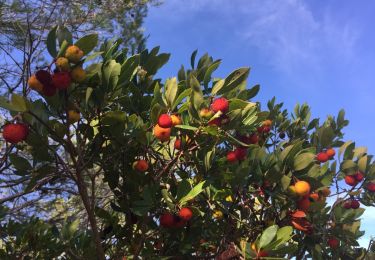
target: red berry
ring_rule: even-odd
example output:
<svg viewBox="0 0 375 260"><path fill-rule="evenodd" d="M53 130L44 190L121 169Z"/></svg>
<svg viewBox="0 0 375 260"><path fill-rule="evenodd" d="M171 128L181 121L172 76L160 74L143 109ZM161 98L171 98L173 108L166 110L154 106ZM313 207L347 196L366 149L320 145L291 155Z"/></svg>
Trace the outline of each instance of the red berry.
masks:
<svg viewBox="0 0 375 260"><path fill-rule="evenodd" d="M298 201L297 204L297 208L302 211L307 212L309 209L311 203L308 197L306 198L304 198Z"/></svg>
<svg viewBox="0 0 375 260"><path fill-rule="evenodd" d="M234 151L236 158L241 161L241 160L245 160L247 155L247 149L245 148L237 147Z"/></svg>
<svg viewBox="0 0 375 260"><path fill-rule="evenodd" d="M362 172L358 171L358 173L357 171L355 175L354 173L354 178L359 182L363 180L364 178L364 174Z"/></svg>
<svg viewBox="0 0 375 260"><path fill-rule="evenodd" d="M192 218L193 214L192 210L190 208L184 207L185 208L181 208L178 214L181 219L185 221L189 221Z"/></svg>
<svg viewBox="0 0 375 260"><path fill-rule="evenodd" d="M221 118L215 118L211 120L208 122L208 126L209 125L221 126L222 120Z"/></svg>
<svg viewBox="0 0 375 260"><path fill-rule="evenodd" d="M241 136L239 138L241 142L248 144L257 144L259 140L259 138L257 134L253 133L254 134Z"/></svg>
<svg viewBox="0 0 375 260"><path fill-rule="evenodd" d="M326 154L328 155L329 159L333 158L335 155L335 150L333 148L329 148L328 150L327 148Z"/></svg>
<svg viewBox="0 0 375 260"><path fill-rule="evenodd" d="M176 139L174 144L174 148L178 150L181 150L181 143L182 145L181 139Z"/></svg>
<svg viewBox="0 0 375 260"><path fill-rule="evenodd" d="M269 126L263 126L263 131L261 132L265 133L269 133L271 129Z"/></svg>
<svg viewBox="0 0 375 260"><path fill-rule="evenodd" d="M345 183L350 186L355 186L357 185L357 181L355 177L352 175L348 175L346 176L345 177Z"/></svg>
<svg viewBox="0 0 375 260"><path fill-rule="evenodd" d="M39 82L40 82L44 85L50 84L52 82L52 78L50 73L48 71L44 70L38 70L35 74L35 75Z"/></svg>
<svg viewBox="0 0 375 260"><path fill-rule="evenodd" d="M163 114L159 116L158 121L158 125L162 128L171 128L173 124L171 117L167 114Z"/></svg>
<svg viewBox="0 0 375 260"><path fill-rule="evenodd" d="M52 83L56 88L60 90L64 90L68 88L71 84L71 78L69 73L67 72L58 72L52 75Z"/></svg>
<svg viewBox="0 0 375 260"><path fill-rule="evenodd" d="M229 151L227 154L226 158L228 162L233 163L237 161L236 153L233 151Z"/></svg>
<svg viewBox="0 0 375 260"><path fill-rule="evenodd" d="M331 247L333 249L337 248L339 244L339 240L338 240L335 238L329 238L327 242L330 248Z"/></svg>
<svg viewBox="0 0 375 260"><path fill-rule="evenodd" d="M133 166L134 166L134 169L138 171L143 172L147 171L149 167L148 162L145 160L139 160L135 162Z"/></svg>
<svg viewBox="0 0 375 260"><path fill-rule="evenodd" d="M368 183L366 186L366 189L371 192L375 192L375 183L371 182L372 183Z"/></svg>
<svg viewBox="0 0 375 260"><path fill-rule="evenodd" d="M170 213L165 213L161 215L160 220L160 225L167 228L174 226L175 222L174 219L174 215L173 215Z"/></svg>
<svg viewBox="0 0 375 260"><path fill-rule="evenodd" d="M360 204L358 200L352 200L351 203L351 208L354 209L358 209L360 206Z"/></svg>
<svg viewBox="0 0 375 260"><path fill-rule="evenodd" d="M258 252L257 255L258 259L260 257L267 257L268 255L268 253L266 251L262 250Z"/></svg>
<svg viewBox="0 0 375 260"><path fill-rule="evenodd" d="M321 152L317 154L316 159L321 163L323 163L329 160L329 156L324 152Z"/></svg>
<svg viewBox="0 0 375 260"><path fill-rule="evenodd" d="M5 140L6 141L15 144L24 140L27 138L29 131L29 129L27 125L22 123L8 123L10 124L6 124L3 129L3 137Z"/></svg>
<svg viewBox="0 0 375 260"><path fill-rule="evenodd" d="M215 99L211 105L211 109L216 113L216 112L221 111L222 113L226 113L228 111L229 107L229 103L227 99L222 97L223 98L219 98Z"/></svg>
<svg viewBox="0 0 375 260"><path fill-rule="evenodd" d="M50 97L55 95L57 90L55 86L51 83L43 85L43 89L42 91L43 95Z"/></svg>
<svg viewBox="0 0 375 260"><path fill-rule="evenodd" d="M351 209L352 205L351 207L351 200L348 200L344 202L343 207L346 209Z"/></svg>

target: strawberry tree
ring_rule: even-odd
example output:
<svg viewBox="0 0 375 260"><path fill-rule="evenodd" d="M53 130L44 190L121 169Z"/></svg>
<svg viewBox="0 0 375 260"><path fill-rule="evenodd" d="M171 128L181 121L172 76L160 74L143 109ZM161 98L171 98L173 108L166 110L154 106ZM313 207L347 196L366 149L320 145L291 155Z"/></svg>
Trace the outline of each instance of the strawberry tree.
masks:
<svg viewBox="0 0 375 260"><path fill-rule="evenodd" d="M157 78L157 71L169 60L169 54L159 52L159 47L130 56L120 46L121 41L105 41L99 47L97 34L87 35L73 42L68 31L64 37L56 37L56 29L49 33L46 43L51 58L49 63L38 67L28 80L29 92L24 96L13 94L9 100L1 98L0 105L10 113L2 129L4 153L2 162L9 166L3 171L25 184L21 196L31 196L35 192L59 188L67 192L59 198L67 203L78 199L79 214L66 214L64 219L39 214L22 220L7 217L13 197L3 199L0 255L18 257L26 255L38 259L58 257L65 259L105 259L138 258L177 259L194 258L215 259L291 259L361 259L371 256L371 249L361 248L357 241L364 233L360 228L360 218L367 206L374 206L375 166L365 147L356 147L354 142L343 140L343 129L348 123L342 110L336 117L330 116L324 121L311 117L310 108L305 104L296 106L291 114L274 98L264 106L254 100L260 86L248 87L246 82L250 68L239 68L223 79L212 75L222 62L205 54L197 61L197 51L192 54L190 68L180 67L176 76L164 80Z"/></svg>

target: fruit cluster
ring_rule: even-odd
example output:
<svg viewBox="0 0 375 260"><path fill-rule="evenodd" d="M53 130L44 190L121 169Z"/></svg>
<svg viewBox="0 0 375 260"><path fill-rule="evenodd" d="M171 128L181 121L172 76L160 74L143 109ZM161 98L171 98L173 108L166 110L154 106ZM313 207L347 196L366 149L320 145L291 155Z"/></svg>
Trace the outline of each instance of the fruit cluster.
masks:
<svg viewBox="0 0 375 260"><path fill-rule="evenodd" d="M54 61L56 68L52 75L49 71L49 66L47 70L39 70L33 75L28 79L28 84L30 88L40 93L45 96L50 97L55 95L58 90L65 90L70 87L72 82L78 83L82 83L86 78L86 73L82 66L82 62L81 60L84 54L80 48L74 45L70 45L66 50L64 57L59 57Z"/></svg>
<svg viewBox="0 0 375 260"><path fill-rule="evenodd" d="M193 213L191 209L187 207L184 207L179 210L177 214L173 214L169 212L162 213L159 219L160 225L161 226L165 228L180 228L185 226L189 220L193 217Z"/></svg>
<svg viewBox="0 0 375 260"><path fill-rule="evenodd" d="M335 151L333 148L330 148L326 150L321 152L316 155L316 160L321 163L324 163L334 158L336 152Z"/></svg>

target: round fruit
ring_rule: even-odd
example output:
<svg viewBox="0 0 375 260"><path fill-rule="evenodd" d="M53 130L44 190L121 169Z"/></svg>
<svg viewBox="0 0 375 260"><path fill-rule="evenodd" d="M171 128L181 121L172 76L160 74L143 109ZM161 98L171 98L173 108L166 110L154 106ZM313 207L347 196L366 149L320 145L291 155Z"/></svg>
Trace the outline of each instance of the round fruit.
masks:
<svg viewBox="0 0 375 260"><path fill-rule="evenodd" d="M133 168L138 171L142 172L146 172L148 170L149 166L147 161L142 159L142 160L135 161L133 164Z"/></svg>
<svg viewBox="0 0 375 260"><path fill-rule="evenodd" d="M38 70L35 75L39 82L43 84L44 85L50 84L52 80L51 74L48 71L44 70Z"/></svg>
<svg viewBox="0 0 375 260"><path fill-rule="evenodd" d="M71 84L71 78L69 73L67 72L58 72L52 75L52 83L56 88L60 90L64 90L68 88Z"/></svg>
<svg viewBox="0 0 375 260"><path fill-rule="evenodd" d="M56 87L51 83L47 83L49 84L44 84L43 87L42 94L46 96L50 97L55 95L57 91Z"/></svg>
<svg viewBox="0 0 375 260"><path fill-rule="evenodd" d="M66 72L70 71L70 67L69 60L67 58L63 57L59 57L56 61L55 63L57 68L61 71L65 71Z"/></svg>
<svg viewBox="0 0 375 260"><path fill-rule="evenodd" d="M344 202L343 207L346 209L351 209L351 200L348 200Z"/></svg>
<svg viewBox="0 0 375 260"><path fill-rule="evenodd" d="M345 177L345 183L350 186L355 186L357 185L357 181L355 177L352 175L348 175L346 176Z"/></svg>
<svg viewBox="0 0 375 260"><path fill-rule="evenodd" d="M317 154L316 159L321 163L323 163L329 160L329 156L324 152L321 152Z"/></svg>
<svg viewBox="0 0 375 260"><path fill-rule="evenodd" d="M69 110L68 113L68 122L72 124L73 124L79 121L80 119L80 113L78 111L74 110Z"/></svg>
<svg viewBox="0 0 375 260"><path fill-rule="evenodd" d="M36 91L41 92L43 89L43 84L37 79L35 75L32 75L28 80L28 84L30 88L31 89L32 89Z"/></svg>
<svg viewBox="0 0 375 260"><path fill-rule="evenodd" d="M181 143L182 143L181 139L176 139L174 144L174 148L178 150L181 150Z"/></svg>
<svg viewBox="0 0 375 260"><path fill-rule="evenodd" d="M233 151L229 151L226 156L226 158L229 163L233 163L237 161L236 153Z"/></svg>
<svg viewBox="0 0 375 260"><path fill-rule="evenodd" d="M335 150L332 148L328 148L330 149L327 149L326 153L330 159L334 157L335 155Z"/></svg>
<svg viewBox="0 0 375 260"><path fill-rule="evenodd" d="M262 132L265 133L269 133L271 129L269 126L263 126L263 128Z"/></svg>
<svg viewBox="0 0 375 260"><path fill-rule="evenodd" d="M319 200L319 194L317 193L311 193L309 197L311 201L315 202Z"/></svg>
<svg viewBox="0 0 375 260"><path fill-rule="evenodd" d="M247 149L245 148L237 147L234 151L235 155L237 159L237 160L242 161L240 160L245 160L247 155Z"/></svg>
<svg viewBox="0 0 375 260"><path fill-rule="evenodd" d="M286 135L285 136L285 132L281 132L279 135L280 138L283 139L284 139Z"/></svg>
<svg viewBox="0 0 375 260"><path fill-rule="evenodd" d="M182 120L181 120L180 116L173 114L172 116L171 114L172 126L180 125L182 124Z"/></svg>
<svg viewBox="0 0 375 260"><path fill-rule="evenodd" d="M167 114L161 114L158 119L158 125L162 128L171 128L172 126L172 121L171 117Z"/></svg>
<svg viewBox="0 0 375 260"><path fill-rule="evenodd" d="M65 57L71 62L74 63L78 63L83 56L84 55L83 51L77 46L73 45L68 47L65 53Z"/></svg>
<svg viewBox="0 0 375 260"><path fill-rule="evenodd" d="M211 109L216 113L216 112L220 111L224 114L228 111L229 107L229 103L227 99L222 97L223 98L219 98L215 99L211 105Z"/></svg>
<svg viewBox="0 0 375 260"><path fill-rule="evenodd" d="M29 129L27 125L23 123L8 123L10 124L6 124L3 129L3 137L5 140L6 141L10 143L15 144L19 142L24 141L27 137L29 133Z"/></svg>
<svg viewBox="0 0 375 260"><path fill-rule="evenodd" d="M297 181L294 186L295 186L295 190L296 192L299 196L303 196L307 195L310 191L310 184L308 182L304 181Z"/></svg>
<svg viewBox="0 0 375 260"><path fill-rule="evenodd" d="M189 208L185 207L180 209L178 214L180 218L186 221L188 221L192 218L193 214L192 210Z"/></svg>
<svg viewBox="0 0 375 260"><path fill-rule="evenodd" d="M272 124L272 120L266 119L268 120L263 121L262 126L266 127L270 127Z"/></svg>
<svg viewBox="0 0 375 260"><path fill-rule="evenodd" d="M163 142L168 141L170 139L171 129L172 128L163 128L158 125L155 125L154 128L154 136L159 140Z"/></svg>
<svg viewBox="0 0 375 260"><path fill-rule="evenodd" d="M219 210L215 210L213 214L213 218L218 219L222 219L223 217L223 212Z"/></svg>
<svg viewBox="0 0 375 260"><path fill-rule="evenodd" d="M86 78L86 73L84 69L82 67L78 66L79 67L76 67L70 72L71 78L73 82L79 83L83 82Z"/></svg>
<svg viewBox="0 0 375 260"><path fill-rule="evenodd" d="M339 240L338 240L335 238L329 238L327 242L330 248L331 247L333 249L337 248L339 244Z"/></svg>
<svg viewBox="0 0 375 260"><path fill-rule="evenodd" d="M304 198L300 200L297 203L297 208L302 211L307 212L309 208L311 203L309 199L308 198Z"/></svg>
<svg viewBox="0 0 375 260"><path fill-rule="evenodd" d="M361 182L364 178L364 174L362 172L358 171L358 173L357 171L355 175L354 173L354 178L359 182Z"/></svg>
<svg viewBox="0 0 375 260"><path fill-rule="evenodd" d="M351 208L354 209L358 209L360 206L360 202L357 200L352 200L351 203Z"/></svg>
<svg viewBox="0 0 375 260"><path fill-rule="evenodd" d="M212 110L208 108L202 108L199 113L200 117L206 119L210 119L214 114Z"/></svg>
<svg viewBox="0 0 375 260"><path fill-rule="evenodd" d="M366 185L366 189L371 192L375 192L375 183L371 183L373 182L369 183Z"/></svg>
<svg viewBox="0 0 375 260"><path fill-rule="evenodd" d="M160 225L167 228L174 226L175 222L174 220L174 216L170 213L165 213L161 215L159 221L160 219Z"/></svg>
<svg viewBox="0 0 375 260"><path fill-rule="evenodd" d="M222 120L221 118L215 118L211 120L208 122L208 126L209 125L221 126Z"/></svg>
<svg viewBox="0 0 375 260"><path fill-rule="evenodd" d="M258 134L254 133L253 134L241 136L239 137L240 141L246 144L257 144L259 140Z"/></svg>

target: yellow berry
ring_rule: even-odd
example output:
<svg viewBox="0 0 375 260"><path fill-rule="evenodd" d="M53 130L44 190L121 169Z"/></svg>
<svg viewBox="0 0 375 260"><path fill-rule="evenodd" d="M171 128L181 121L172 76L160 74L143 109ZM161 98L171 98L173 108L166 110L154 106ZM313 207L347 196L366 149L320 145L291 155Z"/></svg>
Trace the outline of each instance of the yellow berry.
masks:
<svg viewBox="0 0 375 260"><path fill-rule="evenodd" d="M85 70L81 67L75 67L71 72L71 77L73 82L79 83L83 82L86 78L86 74Z"/></svg>
<svg viewBox="0 0 375 260"><path fill-rule="evenodd" d="M55 63L57 67L60 71L70 71L70 67L69 60L67 58L63 57L59 57L56 61Z"/></svg>
<svg viewBox="0 0 375 260"><path fill-rule="evenodd" d="M84 54L82 50L78 47L74 45L68 47L65 53L65 57L71 62L74 63L78 63L80 61Z"/></svg>

